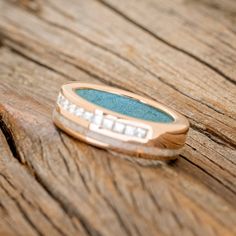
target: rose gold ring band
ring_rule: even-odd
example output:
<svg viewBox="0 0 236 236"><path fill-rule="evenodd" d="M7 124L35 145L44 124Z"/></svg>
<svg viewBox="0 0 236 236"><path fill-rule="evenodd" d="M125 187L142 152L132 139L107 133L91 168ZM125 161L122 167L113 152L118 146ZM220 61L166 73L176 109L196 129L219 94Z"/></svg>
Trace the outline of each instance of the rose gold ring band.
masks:
<svg viewBox="0 0 236 236"><path fill-rule="evenodd" d="M103 148L130 155L135 158L141 158L155 160L171 160L176 159L185 143L189 126L188 119L169 108L155 101L127 91L111 87L85 83L70 83L62 86L57 101L53 114L53 121L60 129L73 136L90 144ZM117 112L96 104L78 95L76 91L85 89L95 91L101 91L106 94L130 99L138 102L156 109L170 116L174 121L167 123L146 120L142 119Z"/></svg>

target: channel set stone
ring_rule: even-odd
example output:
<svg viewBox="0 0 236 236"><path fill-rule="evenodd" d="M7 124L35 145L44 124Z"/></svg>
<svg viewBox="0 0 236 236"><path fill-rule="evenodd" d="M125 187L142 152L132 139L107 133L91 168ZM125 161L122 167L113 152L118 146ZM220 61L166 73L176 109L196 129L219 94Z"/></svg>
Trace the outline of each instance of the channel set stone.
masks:
<svg viewBox="0 0 236 236"><path fill-rule="evenodd" d="M78 107L77 105L73 104L61 94L60 93L57 99L57 104L63 108L63 109L72 114L76 116L81 117L86 120L96 125L101 129L106 129L116 133L122 134L128 136L141 138L145 138L147 136L148 130L137 126L134 126L123 123L117 119L117 117L109 115L104 116L102 111L97 109L93 112L88 111L82 107Z"/></svg>
<svg viewBox="0 0 236 236"><path fill-rule="evenodd" d="M115 122L113 129L113 131L117 132L118 133L123 133L124 129L125 129L125 125L119 122Z"/></svg>
<svg viewBox="0 0 236 236"><path fill-rule="evenodd" d="M105 118L104 118L103 122L102 127L106 129L112 129L113 123L114 125L114 120L113 119Z"/></svg>

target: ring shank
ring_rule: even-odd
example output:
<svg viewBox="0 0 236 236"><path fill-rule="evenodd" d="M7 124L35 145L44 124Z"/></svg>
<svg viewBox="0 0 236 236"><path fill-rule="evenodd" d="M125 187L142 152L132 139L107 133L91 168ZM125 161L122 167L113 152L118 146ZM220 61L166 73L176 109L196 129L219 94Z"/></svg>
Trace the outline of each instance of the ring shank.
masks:
<svg viewBox="0 0 236 236"><path fill-rule="evenodd" d="M72 104L66 111L60 103L57 105L53 113L53 119L56 125L69 134L77 138L93 145L107 149L113 150L130 155L134 157L156 160L171 160L176 159L185 143L189 126L189 124L186 118L169 108L150 99L122 90L105 86L81 83L71 83L62 86L61 93L67 101ZM161 110L172 116L175 120L171 123L161 123L142 120L111 111L93 104L78 96L74 91L79 88L87 88L100 90L118 94L132 98ZM104 117L112 117L116 123L124 123L121 125L137 125L138 129L143 130L148 133L143 137L132 137L105 130L103 127L91 125L91 122L75 115L70 113L70 107L76 107L85 108L87 112L95 116L96 111L100 111Z"/></svg>

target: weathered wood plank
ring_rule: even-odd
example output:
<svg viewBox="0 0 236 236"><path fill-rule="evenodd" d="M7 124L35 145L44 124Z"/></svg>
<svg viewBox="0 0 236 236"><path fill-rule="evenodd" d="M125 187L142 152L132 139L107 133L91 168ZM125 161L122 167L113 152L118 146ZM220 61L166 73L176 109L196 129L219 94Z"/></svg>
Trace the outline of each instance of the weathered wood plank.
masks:
<svg viewBox="0 0 236 236"><path fill-rule="evenodd" d="M173 7L168 2L140 1L127 3L136 6L129 11L124 8L125 4L116 5L116 1L71 1L50 1L41 2L39 7L25 1L21 4L4 1L0 2L0 26L1 38L0 59L0 102L1 130L6 129L11 136L10 151L2 134L0 140L5 159L0 162L0 170L2 188L0 194L4 200L1 209L0 231L13 236L16 230L30 234L71 235L147 235L183 235L233 235L236 231L236 197L235 152L236 140L234 66L228 62L225 68L221 60L234 57L235 50L227 50L222 54L215 50L216 58L205 55L211 53L209 43L219 40L213 34L208 37L203 46L196 40L185 44L169 34L161 23L165 22L171 28L176 16L168 13ZM140 166L128 162L109 152L95 148L75 140L57 130L51 122L51 112L60 84L70 80L111 84L151 97L180 111L190 119L191 123L190 135L185 149L180 160L170 165L163 165L153 168ZM212 11L207 15L204 11L198 13L190 6L197 20L207 18L210 23L203 27L197 26L202 37L214 25L213 18L218 14ZM163 15L159 23L153 28L151 13L142 21L144 25L140 27L138 13L144 10ZM192 38L191 27L180 20L176 32ZM173 4L181 19L187 16L185 4L175 1ZM232 26L228 18L217 23L225 29ZM167 38L178 47L185 47L180 51L165 42ZM235 36L227 32L227 39L233 46ZM226 44L217 44L219 50L226 50ZM22 222L22 228L18 226L10 227L15 222ZM159 33L159 28L164 41L153 35ZM13 208L17 212L12 221ZM15 171L18 178L13 178ZM22 210L27 218L22 217ZM9 159L14 165L7 163ZM218 31L220 26L213 30Z"/></svg>
<svg viewBox="0 0 236 236"><path fill-rule="evenodd" d="M132 0L128 2L124 1L102 0L101 2L118 14L134 24L141 28L149 34L153 35L156 39L160 41L174 49L183 53L194 59L219 74L226 79L234 83L236 82L235 71L236 44L235 39L236 6L234 1L204 0L169 1L161 0L156 1L152 0L142 1Z"/></svg>
<svg viewBox="0 0 236 236"><path fill-rule="evenodd" d="M215 234L215 231L230 234L235 224L235 213L226 202L212 193L191 177L192 173L184 173L186 165L188 169L189 164L181 160L177 166L165 166L157 168L144 168L129 163L100 150L76 141L57 131L51 121L50 112L54 101L45 104L46 97L56 96L56 84L63 79L53 72L49 72L45 69L3 48L2 52L5 63L2 78L13 86L1 86L1 102L6 105L1 112L4 123L10 125L10 129L19 154L19 159L33 172L37 180L56 201L72 215L80 220L84 221L90 232L100 232L103 236L113 233L137 235L137 230L141 235L147 232L154 235L163 233L168 235L177 232L184 234ZM27 86L28 76L24 79L24 71L31 71L31 78L34 77L34 81L40 80L47 81L52 85L52 90L45 91L42 98L36 88L41 92L41 87L36 87L32 90ZM23 78L20 84L13 85L17 78ZM128 224L124 220L132 213L132 218ZM104 227L104 222L110 222L111 227ZM94 215L98 215L102 218L94 219ZM227 211L227 219L224 218ZM225 188L221 185L219 189ZM208 210L203 211L202 207Z"/></svg>

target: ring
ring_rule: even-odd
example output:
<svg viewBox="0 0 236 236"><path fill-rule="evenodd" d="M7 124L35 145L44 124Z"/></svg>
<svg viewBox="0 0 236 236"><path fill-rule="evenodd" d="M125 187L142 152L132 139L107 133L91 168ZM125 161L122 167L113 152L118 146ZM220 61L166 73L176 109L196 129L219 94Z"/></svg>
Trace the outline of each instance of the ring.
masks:
<svg viewBox="0 0 236 236"><path fill-rule="evenodd" d="M56 106L53 112L53 120L56 126L76 138L96 146L129 155L133 157L155 160L171 160L176 159L185 143L189 126L189 122L185 117L169 108L155 101L124 90L106 86L84 83L70 83L62 86L57 101Z"/></svg>

